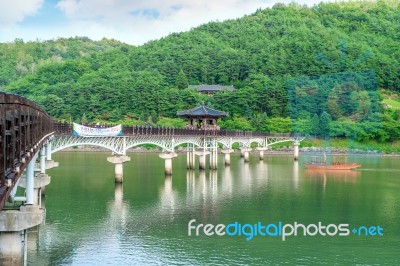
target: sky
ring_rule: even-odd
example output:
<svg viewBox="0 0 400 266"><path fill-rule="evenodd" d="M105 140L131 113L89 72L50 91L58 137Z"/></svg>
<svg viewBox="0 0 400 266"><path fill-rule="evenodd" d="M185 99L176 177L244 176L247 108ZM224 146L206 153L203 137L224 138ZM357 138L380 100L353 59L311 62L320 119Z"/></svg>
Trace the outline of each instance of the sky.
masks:
<svg viewBox="0 0 400 266"><path fill-rule="evenodd" d="M161 38L175 32L182 32L211 21L222 21L237 18L253 13L259 8L271 7L277 3L290 3L290 0L152 0L12 0L0 0L0 42L12 42L17 38L29 41L54 39L64 37L86 36L93 40L99 40L103 38L114 39L133 45L140 45L149 41ZM311 6L321 1L319 0L296 0L297 3Z"/></svg>

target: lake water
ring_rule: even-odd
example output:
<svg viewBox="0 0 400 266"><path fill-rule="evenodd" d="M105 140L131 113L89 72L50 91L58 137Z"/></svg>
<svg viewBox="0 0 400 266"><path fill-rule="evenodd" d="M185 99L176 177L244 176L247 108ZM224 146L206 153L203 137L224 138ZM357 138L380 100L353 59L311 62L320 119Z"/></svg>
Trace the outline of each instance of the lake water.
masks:
<svg viewBox="0 0 400 266"><path fill-rule="evenodd" d="M397 264L400 260L400 158L390 157L352 157L348 159L362 163L362 168L356 171L334 172L307 171L302 163L310 158L301 154L300 162L293 162L293 156L266 155L264 161L260 161L256 155L251 155L249 163L244 163L239 155L231 155L231 167L224 167L221 154L217 171L186 171L186 154L181 154L173 160L173 177L165 178L164 173L164 161L155 154L128 154L132 160L124 165L124 182L122 186L114 185L114 166L106 161L108 153L89 153L67 152L54 154L52 158L60 163L60 167L47 171L52 177L51 184L47 188L44 202L46 209L46 220L44 224L29 233L28 265L233 265L241 264L262 265L283 263L294 264ZM249 241L246 236L206 236L202 230L199 236L188 235L188 222L196 218L195 226L199 224L231 224L236 222L243 224L295 224L348 224L350 230L364 226L381 226L383 235L368 236L351 233L347 236L303 236L300 230L299 236L287 236L284 242L281 236L255 236Z"/></svg>

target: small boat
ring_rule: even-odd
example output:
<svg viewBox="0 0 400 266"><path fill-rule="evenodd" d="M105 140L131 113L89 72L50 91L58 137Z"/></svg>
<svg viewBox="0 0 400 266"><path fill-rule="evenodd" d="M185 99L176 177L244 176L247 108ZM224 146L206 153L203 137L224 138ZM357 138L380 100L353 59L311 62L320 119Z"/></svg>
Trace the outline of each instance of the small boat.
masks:
<svg viewBox="0 0 400 266"><path fill-rule="evenodd" d="M326 162L326 156L324 153L324 159L323 161L313 160L310 162L303 163L307 169L314 170L349 170L361 167L361 165L357 163L338 162L334 162L330 163Z"/></svg>
<svg viewBox="0 0 400 266"><path fill-rule="evenodd" d="M361 167L361 165L357 163L351 163L337 162L330 164L331 163L321 162L309 162L304 164L308 169L319 170L349 170Z"/></svg>

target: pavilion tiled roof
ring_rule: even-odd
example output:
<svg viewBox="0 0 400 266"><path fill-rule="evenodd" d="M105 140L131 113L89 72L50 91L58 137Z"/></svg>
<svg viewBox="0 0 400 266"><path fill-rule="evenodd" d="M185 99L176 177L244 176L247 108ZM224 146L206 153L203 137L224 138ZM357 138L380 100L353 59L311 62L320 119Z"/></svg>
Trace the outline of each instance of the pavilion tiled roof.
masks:
<svg viewBox="0 0 400 266"><path fill-rule="evenodd" d="M235 89L233 85L226 86L220 85L214 85L203 84L199 85L188 85L188 88L195 89L199 92L206 91L219 91L223 90L234 91Z"/></svg>
<svg viewBox="0 0 400 266"><path fill-rule="evenodd" d="M202 106L199 106L189 110L179 112L178 110L177 115L178 116L185 116L183 117L190 116L199 116L218 117L223 117L227 116L227 113L222 111L216 110L208 107L204 105L200 105Z"/></svg>

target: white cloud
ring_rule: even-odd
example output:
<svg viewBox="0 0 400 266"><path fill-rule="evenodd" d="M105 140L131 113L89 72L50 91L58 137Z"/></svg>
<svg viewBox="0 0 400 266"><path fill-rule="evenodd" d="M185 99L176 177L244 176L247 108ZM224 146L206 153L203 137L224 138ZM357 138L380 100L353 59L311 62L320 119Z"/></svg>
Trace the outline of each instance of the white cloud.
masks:
<svg viewBox="0 0 400 266"><path fill-rule="evenodd" d="M0 41L11 41L16 38L22 38L26 40L45 39L53 39L59 37L86 36L94 40L104 38L113 38L130 44L139 45L151 40L157 39L174 32L186 31L201 24L211 21L222 21L228 19L241 17L246 14L251 14L258 8L270 7L278 2L290 3L292 0L182 0L62 0L58 0L54 5L62 15L63 23L57 25L55 21L50 21L45 27L43 23L38 25L18 23L12 28L5 29L0 26ZM15 0L5 8L4 0L0 0L0 22L5 21L9 23L15 23L22 20L24 16L36 14L44 0ZM320 0L296 0L300 3L312 5Z"/></svg>
<svg viewBox="0 0 400 266"><path fill-rule="evenodd" d="M43 4L44 0L20 0L6 1L2 0L4 1L0 1L0 27L3 28L10 27L17 23L22 21L26 16L30 16L35 15Z"/></svg>
<svg viewBox="0 0 400 266"><path fill-rule="evenodd" d="M104 36L117 39L133 44L140 44L149 40L159 38L173 32L187 31L191 28L210 21L223 20L230 18L234 18L254 12L258 8L267 6L268 2L257 0L227 0L209 1L187 0L166 0L162 1L156 0L139 0L135 1L123 0L59 0L57 6L70 20L76 33L81 32L86 36L96 39Z"/></svg>
<svg viewBox="0 0 400 266"><path fill-rule="evenodd" d="M210 12L215 14L217 11L219 16L225 16L233 10L241 11L242 14L244 10L254 9L254 7L266 6L268 2L260 0L227 0L209 1L187 0L166 0L162 1L156 0L137 0L133 1L127 0L60 0L56 6L67 15L70 19L92 19L94 18L107 20L109 18L120 20L124 18L142 14L140 11L156 11L159 15L158 19L166 20L183 11L187 11L192 16L203 16Z"/></svg>

